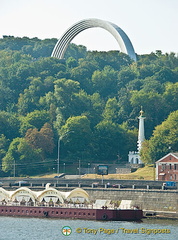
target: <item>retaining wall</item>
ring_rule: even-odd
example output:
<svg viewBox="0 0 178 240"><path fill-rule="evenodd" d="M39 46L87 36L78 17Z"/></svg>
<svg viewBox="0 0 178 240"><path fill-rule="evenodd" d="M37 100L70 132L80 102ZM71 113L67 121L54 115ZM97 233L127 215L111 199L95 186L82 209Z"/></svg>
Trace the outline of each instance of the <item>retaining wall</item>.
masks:
<svg viewBox="0 0 178 240"><path fill-rule="evenodd" d="M95 201L97 199L109 199L114 201L129 200L133 200L135 205L137 205L143 209L147 210L162 211L178 211L178 191L172 190L154 190L126 189L98 189L94 190L90 189L86 189L86 190L89 194L91 200Z"/></svg>

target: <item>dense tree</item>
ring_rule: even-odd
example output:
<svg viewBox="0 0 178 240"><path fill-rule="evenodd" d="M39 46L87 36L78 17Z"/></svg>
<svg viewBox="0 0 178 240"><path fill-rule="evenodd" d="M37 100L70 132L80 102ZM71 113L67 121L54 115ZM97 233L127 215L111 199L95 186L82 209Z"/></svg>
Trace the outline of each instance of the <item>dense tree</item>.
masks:
<svg viewBox="0 0 178 240"><path fill-rule="evenodd" d="M165 101L167 108L168 113L172 112L173 111L177 110L178 98L178 82L174 84L172 83L167 83L165 89L164 94L163 92L163 97L165 100Z"/></svg>
<svg viewBox="0 0 178 240"><path fill-rule="evenodd" d="M155 74L155 76L156 80L162 83L168 82L172 82L174 83L178 81L178 77L177 74L176 74L171 70L168 68L165 67L163 68L158 72Z"/></svg>
<svg viewBox="0 0 178 240"><path fill-rule="evenodd" d="M95 93L89 96L90 97L91 105L90 112L87 113L87 116L90 121L91 127L92 129L101 121L103 117L102 118L102 114L104 107L105 103L103 99L101 98L99 93Z"/></svg>
<svg viewBox="0 0 178 240"><path fill-rule="evenodd" d="M71 57L69 57L66 62L68 68L72 68L77 67L78 64L75 58Z"/></svg>
<svg viewBox="0 0 178 240"><path fill-rule="evenodd" d="M84 59L79 59L79 64L78 66L71 69L70 70L71 79L72 79L79 82L82 89L83 89L88 93L93 93L92 89L92 85L91 78L93 73L97 68L97 67L93 62L87 61Z"/></svg>
<svg viewBox="0 0 178 240"><path fill-rule="evenodd" d="M7 152L2 161L2 169L6 172L7 172L13 176L19 176L24 174L26 175L30 174L29 175L37 174L42 171L41 170L42 164L41 166L36 164L43 160L41 158L41 153L40 149L32 149L28 143L22 138L14 138L14 139L11 143Z"/></svg>
<svg viewBox="0 0 178 240"><path fill-rule="evenodd" d="M161 94L157 94L159 93L153 91L147 92L146 92L142 90L140 91L133 91L130 100L132 106L134 109L136 115L136 111L137 113L138 114L140 106L143 106L144 111L146 115L147 122L146 133L147 138L150 137L155 126L159 124L163 121L166 116L167 111L166 110L165 106L165 102Z"/></svg>
<svg viewBox="0 0 178 240"><path fill-rule="evenodd" d="M70 152L72 158L74 159L78 158L83 159L88 158L91 153L91 146L92 132L90 126L90 122L86 116L74 116L76 117L71 117L67 119L66 124L62 126L60 133L60 138L63 139L64 145L65 145L65 149Z"/></svg>
<svg viewBox="0 0 178 240"><path fill-rule="evenodd" d="M9 144L9 140L2 134L0 136L0 164L1 167L2 166L2 160L4 156L5 156L8 149ZM2 170L0 166L0 173L1 175L2 171L1 173Z"/></svg>
<svg viewBox="0 0 178 240"><path fill-rule="evenodd" d="M157 161L158 160L165 155L171 150L171 151L176 152L178 151L178 111L176 111L171 113L167 119L161 124L157 126L156 127L150 140L145 143L141 152L141 156L143 157L144 162L148 163Z"/></svg>
<svg viewBox="0 0 178 240"><path fill-rule="evenodd" d="M11 105L12 107L13 98L13 94L12 90L8 87L6 87L2 86L2 82L0 85L0 111L4 111L2 110L6 111L8 107L9 106Z"/></svg>
<svg viewBox="0 0 178 240"><path fill-rule="evenodd" d="M19 136L19 132L20 122L18 118L15 114L9 112L1 111L0 114L0 134L4 134L4 137L5 135L7 139L13 140L13 138L15 138Z"/></svg>
<svg viewBox="0 0 178 240"><path fill-rule="evenodd" d="M123 161L126 156L125 156L124 152L126 153L128 149L127 148L126 140L127 136L127 134L122 127L117 124L112 122L113 121L101 121L100 123L96 125L95 137L96 145L95 149L95 153L98 159L108 162L112 161L117 161L118 156L119 154L119 159Z"/></svg>
<svg viewBox="0 0 178 240"><path fill-rule="evenodd" d="M109 66L105 66L103 70L101 71L97 70L93 73L92 78L93 85L95 90L95 92L99 92L101 96L105 98L115 96L117 92L117 84L118 80L117 75L117 71L116 71L112 68Z"/></svg>
<svg viewBox="0 0 178 240"><path fill-rule="evenodd" d="M66 54L65 52L65 57L66 59L72 56L76 59L84 58L86 56L87 52L87 50L85 46L79 45L77 46L73 43L71 43L67 49Z"/></svg>
<svg viewBox="0 0 178 240"><path fill-rule="evenodd" d="M49 116L49 112L45 111L47 110L42 110L40 111L36 110L34 111L29 113L24 117L20 117L21 122L20 131L23 137L24 135L29 128L34 128L41 129L41 128L47 121L48 123L50 119Z"/></svg>
<svg viewBox="0 0 178 240"><path fill-rule="evenodd" d="M128 83L136 78L137 78L137 73L130 67L126 67L128 68L125 68L120 71L119 70L118 77L118 85L119 89L123 87Z"/></svg>
<svg viewBox="0 0 178 240"><path fill-rule="evenodd" d="M45 154L50 154L53 152L54 146L54 135L51 127L49 123L45 123L43 127L42 127L39 132L37 128L31 129L33 128L28 129L25 135L25 139L28 143L34 149L40 149L43 153L43 157L45 157Z"/></svg>
<svg viewBox="0 0 178 240"><path fill-rule="evenodd" d="M54 96L55 96L58 107L62 113L63 116L65 120L72 115L75 110L73 107L73 101L74 95L80 91L80 86L79 82L68 79L62 79L55 81L54 92Z"/></svg>
<svg viewBox="0 0 178 240"><path fill-rule="evenodd" d="M106 101L106 105L103 113L104 120L113 122L117 122L118 118L118 103L116 99L117 98L109 98L107 102Z"/></svg>
<svg viewBox="0 0 178 240"><path fill-rule="evenodd" d="M52 154L54 149L54 135L53 130L50 124L49 123L45 123L41 129L40 128L40 133L43 137L43 147L42 147L45 153L50 154Z"/></svg>

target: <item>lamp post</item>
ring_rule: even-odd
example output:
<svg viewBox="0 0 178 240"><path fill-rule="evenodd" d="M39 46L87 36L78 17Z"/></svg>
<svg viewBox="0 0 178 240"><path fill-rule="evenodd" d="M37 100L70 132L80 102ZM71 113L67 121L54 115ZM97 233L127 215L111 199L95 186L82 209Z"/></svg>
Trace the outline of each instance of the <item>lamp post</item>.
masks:
<svg viewBox="0 0 178 240"><path fill-rule="evenodd" d="M79 172L79 178L81 174L81 161L79 159L79 168L78 166Z"/></svg>
<svg viewBox="0 0 178 240"><path fill-rule="evenodd" d="M60 144L62 139L68 134L74 131L69 131L67 132L63 135L60 137L59 136L58 143L58 152L57 165L57 174L59 177L60 165Z"/></svg>
<svg viewBox="0 0 178 240"><path fill-rule="evenodd" d="M65 163L63 163L63 171L65 174Z"/></svg>
<svg viewBox="0 0 178 240"><path fill-rule="evenodd" d="M59 138L58 141L58 152L57 165L57 174L59 177L59 162L60 158L59 160L60 152L60 144L61 138Z"/></svg>
<svg viewBox="0 0 178 240"><path fill-rule="evenodd" d="M93 171L93 172L95 176L94 178L96 178L96 168L94 166Z"/></svg>
<svg viewBox="0 0 178 240"><path fill-rule="evenodd" d="M89 171L90 163L88 163L88 173L89 175Z"/></svg>
<svg viewBox="0 0 178 240"><path fill-rule="evenodd" d="M15 158L14 160L14 166L13 173L15 179L16 173L16 167Z"/></svg>
<svg viewBox="0 0 178 240"><path fill-rule="evenodd" d="M155 162L153 160L153 181L155 181Z"/></svg>

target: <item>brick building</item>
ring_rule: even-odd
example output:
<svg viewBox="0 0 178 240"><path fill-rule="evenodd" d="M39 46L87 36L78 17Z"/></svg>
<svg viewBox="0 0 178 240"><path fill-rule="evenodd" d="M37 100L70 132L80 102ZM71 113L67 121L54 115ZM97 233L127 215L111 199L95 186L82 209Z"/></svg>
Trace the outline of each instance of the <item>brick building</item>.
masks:
<svg viewBox="0 0 178 240"><path fill-rule="evenodd" d="M174 181L178 181L178 152L174 153L170 153L160 159L156 162L156 180Z"/></svg>

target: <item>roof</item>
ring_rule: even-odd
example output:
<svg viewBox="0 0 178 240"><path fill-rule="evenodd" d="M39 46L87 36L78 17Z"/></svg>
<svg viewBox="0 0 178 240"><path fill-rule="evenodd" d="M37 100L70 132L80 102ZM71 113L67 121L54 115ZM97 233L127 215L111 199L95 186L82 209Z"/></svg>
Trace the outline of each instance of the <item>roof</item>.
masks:
<svg viewBox="0 0 178 240"><path fill-rule="evenodd" d="M178 158L178 152L174 152L176 153L169 153L157 161L156 160L156 164L158 162L160 162L170 155L176 158L177 160Z"/></svg>
<svg viewBox="0 0 178 240"><path fill-rule="evenodd" d="M178 152L174 152L176 153L171 153L176 156L177 156L178 159Z"/></svg>
<svg viewBox="0 0 178 240"><path fill-rule="evenodd" d="M17 189L14 191L10 191L3 189L5 188L0 187L0 200L4 198L4 199L11 200L13 201L16 197L17 195L19 196L20 194L24 196L25 195L31 197L34 201L36 200L40 201L42 200L44 196L53 197L54 195L59 198L61 202L64 202L64 200L68 200L72 198L76 198L81 197L88 201L89 197L88 193L84 190L81 188L76 188L69 192L62 192L54 188L48 186L50 185L48 183L47 188L46 188L42 191L34 191L26 187L21 187Z"/></svg>

